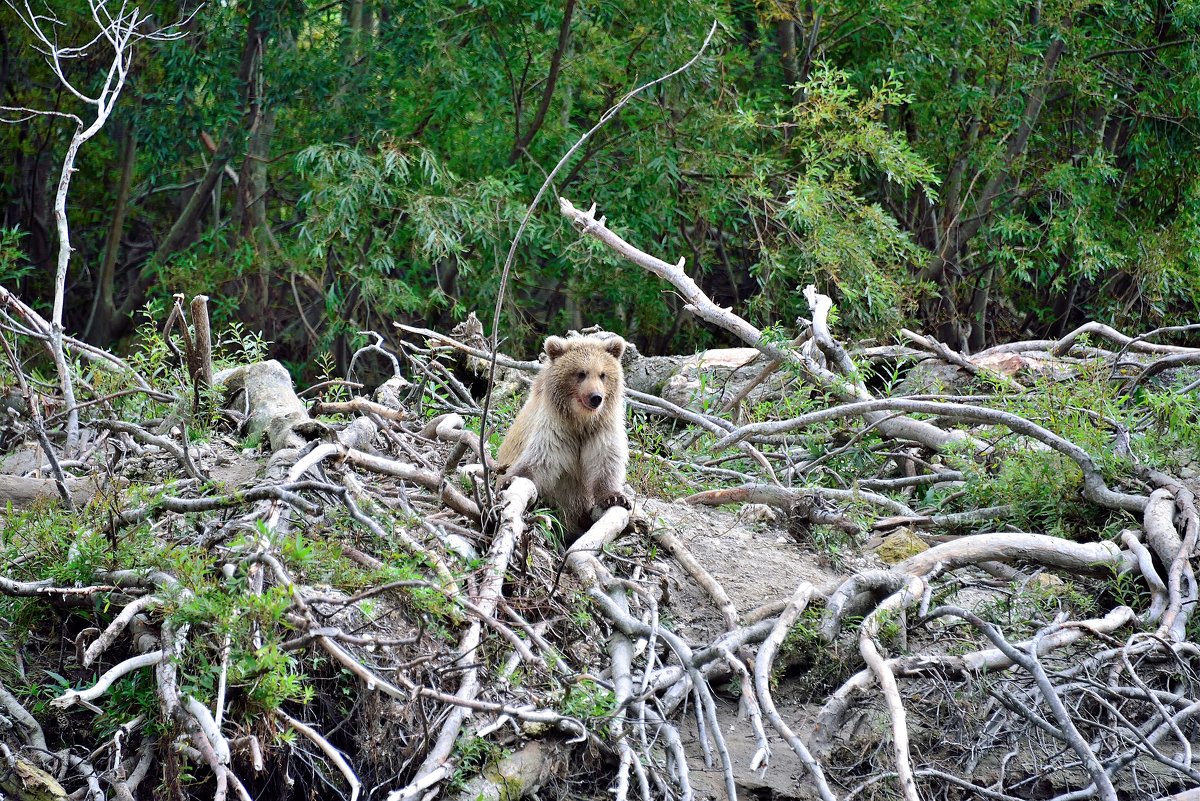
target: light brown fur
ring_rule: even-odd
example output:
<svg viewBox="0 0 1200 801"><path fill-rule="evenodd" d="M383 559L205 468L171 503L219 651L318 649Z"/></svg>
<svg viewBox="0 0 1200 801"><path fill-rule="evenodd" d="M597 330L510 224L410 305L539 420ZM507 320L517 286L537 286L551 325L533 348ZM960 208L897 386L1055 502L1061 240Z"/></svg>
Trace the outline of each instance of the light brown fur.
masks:
<svg viewBox="0 0 1200 801"><path fill-rule="evenodd" d="M535 380L531 392L501 446L497 458L504 476L523 476L533 481L541 498L562 510L569 532L575 535L591 525L591 512L594 507L629 506L624 487L628 455L623 396L623 372L619 361L625 347L624 339L577 336L566 339L554 336L545 341L545 351L550 360Z"/></svg>

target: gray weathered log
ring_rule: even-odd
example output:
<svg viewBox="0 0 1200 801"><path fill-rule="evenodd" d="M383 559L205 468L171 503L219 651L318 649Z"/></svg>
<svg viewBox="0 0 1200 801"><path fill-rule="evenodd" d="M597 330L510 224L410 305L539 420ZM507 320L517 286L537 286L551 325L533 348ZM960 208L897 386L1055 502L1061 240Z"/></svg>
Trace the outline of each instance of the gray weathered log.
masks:
<svg viewBox="0 0 1200 801"><path fill-rule="evenodd" d="M60 498L55 479L30 478L17 476L0 475L0 506L10 500L15 508L27 508L38 502ZM92 476L83 478L67 478L65 483L73 503L78 507L86 505L104 485L104 476Z"/></svg>
<svg viewBox="0 0 1200 801"><path fill-rule="evenodd" d="M213 377L213 386L222 386L229 392L244 391L249 412L248 435L252 438L265 435L273 452L290 447L302 447L307 439L296 430L298 426L313 423L306 408L295 392L290 374L278 361L270 360L221 371Z"/></svg>

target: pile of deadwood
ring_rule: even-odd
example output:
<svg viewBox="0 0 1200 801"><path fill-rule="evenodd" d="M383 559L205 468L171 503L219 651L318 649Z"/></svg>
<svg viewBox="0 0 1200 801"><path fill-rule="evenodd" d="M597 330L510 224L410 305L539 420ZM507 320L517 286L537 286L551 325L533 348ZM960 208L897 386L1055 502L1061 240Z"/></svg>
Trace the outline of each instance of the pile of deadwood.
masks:
<svg viewBox="0 0 1200 801"><path fill-rule="evenodd" d="M207 584L158 566L92 562L93 574L65 583L35 558L20 558L19 510L4 513L2 594L45 606L44 624L27 631L0 621L0 792L14 798L479 798L543 797L693 798L697 771L718 771L730 800L739 796L739 775L772 770L772 754L791 750L807 769L795 782L802 798L1192 798L1199 784L1200 647L1188 639L1196 598L1197 513L1192 490L1178 478L1132 462L1128 475L1105 475L1095 454L1024 417L967 399L875 397L827 324L831 300L809 287L810 318L791 342L777 342L706 296L684 270L638 250L564 199L560 209L580 230L666 281L696 316L760 350L761 379L786 370L829 404L799 417L743 424L630 390L632 408L696 427L713 454L739 456L739 470L711 471L726 484L687 498L693 504L757 503L853 534L890 526L992 531L949 538L892 566L858 570L831 587L800 583L792 594L757 609L741 609L678 537L610 508L568 549L549 540L532 484L522 478L495 492L489 453L477 434L480 404L449 366L453 358L491 359L481 343L408 328L406 379L387 380L370 398L306 402L274 361L210 372L202 304L174 316L194 386L165 392L113 355L65 337L76 370L74 410L46 405L51 394L23 368L51 336L48 323L13 294L0 290L2 336L12 377L6 447L38 454L28 475L0 478L5 501L77 508L77 543L150 531L159 542L207 552ZM1031 532L1000 531L1013 510L1002 506L943 515L908 505L904 489L960 484L965 475L931 456L947 452L986 464L1000 438L1032 451L1055 452L1079 468L1084 501L1130 520L1118 540L1073 541ZM863 353L864 358L935 358L1016 388L1019 381L996 360L1040 357L1110 361L1132 390L1163 371L1200 362L1200 352L1091 325L1057 341L1020 342L968 358L915 333L908 346ZM955 576L984 572L1017 586L1038 571L1123 581L1135 606L1108 603L1090 617L1050 615L1021 640L954 599ZM890 444L892 471L848 488L813 486L784 454L807 432L841 418ZM848 669L839 684L802 715L781 702L773 673L785 639L801 619L815 620L818 636L797 647L841 649ZM114 419L115 397L87 392L87 370L124 375L127 389L184 410L219 395L230 432L262 444L253 455L223 436L191 443L185 415L158 421ZM661 586L635 557L639 544L653 543L705 590L727 630L709 641L693 642L671 629ZM309 699L255 707L252 670L230 657L239 653L283 654L312 687ZM216 586L249 599L283 599L282 614L239 627L198 614L195 595ZM756 744L749 764L735 764L718 714L732 686ZM356 586L294 557L300 536L331 541L361 579ZM112 719L117 694L129 686L146 690L143 710ZM845 730L866 711L882 722L867 749ZM1104 419L1118 449L1142 433ZM541 365L494 355L501 369L531 374ZM252 467L236 487L215 480L246 460ZM875 512L866 522L843 511L850 500ZM416 568L405 578L386 572L398 560ZM70 410L78 416L75 437L61 436ZM66 680L49 698L30 689L54 687L47 674Z"/></svg>

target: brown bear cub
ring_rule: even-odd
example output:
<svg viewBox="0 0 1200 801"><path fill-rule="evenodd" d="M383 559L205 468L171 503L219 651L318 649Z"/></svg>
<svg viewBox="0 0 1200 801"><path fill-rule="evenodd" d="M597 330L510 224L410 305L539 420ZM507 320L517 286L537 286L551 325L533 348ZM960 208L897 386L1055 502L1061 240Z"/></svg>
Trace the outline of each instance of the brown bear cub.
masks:
<svg viewBox="0 0 1200 801"><path fill-rule="evenodd" d="M504 477L521 476L532 480L543 500L561 510L569 536L577 536L591 526L593 507L604 509L616 505L630 508L630 501L623 491L629 454L624 411L624 381L620 360L627 344L619 337L574 336L567 338L552 336L546 339L544 349L550 361L535 379L529 396L500 447L497 459Z"/></svg>

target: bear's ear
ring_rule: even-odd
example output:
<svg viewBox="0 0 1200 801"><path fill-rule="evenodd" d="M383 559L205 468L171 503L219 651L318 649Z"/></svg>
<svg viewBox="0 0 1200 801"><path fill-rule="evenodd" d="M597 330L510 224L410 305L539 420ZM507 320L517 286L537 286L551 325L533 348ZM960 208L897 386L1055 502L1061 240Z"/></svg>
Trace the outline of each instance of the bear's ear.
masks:
<svg viewBox="0 0 1200 801"><path fill-rule="evenodd" d="M626 348L626 343L621 337L615 337L608 340L604 343L604 349L617 360L620 360Z"/></svg>
<svg viewBox="0 0 1200 801"><path fill-rule="evenodd" d="M563 355L567 349L567 341L561 337L555 336L551 336L546 339L544 346L545 352L552 361Z"/></svg>

